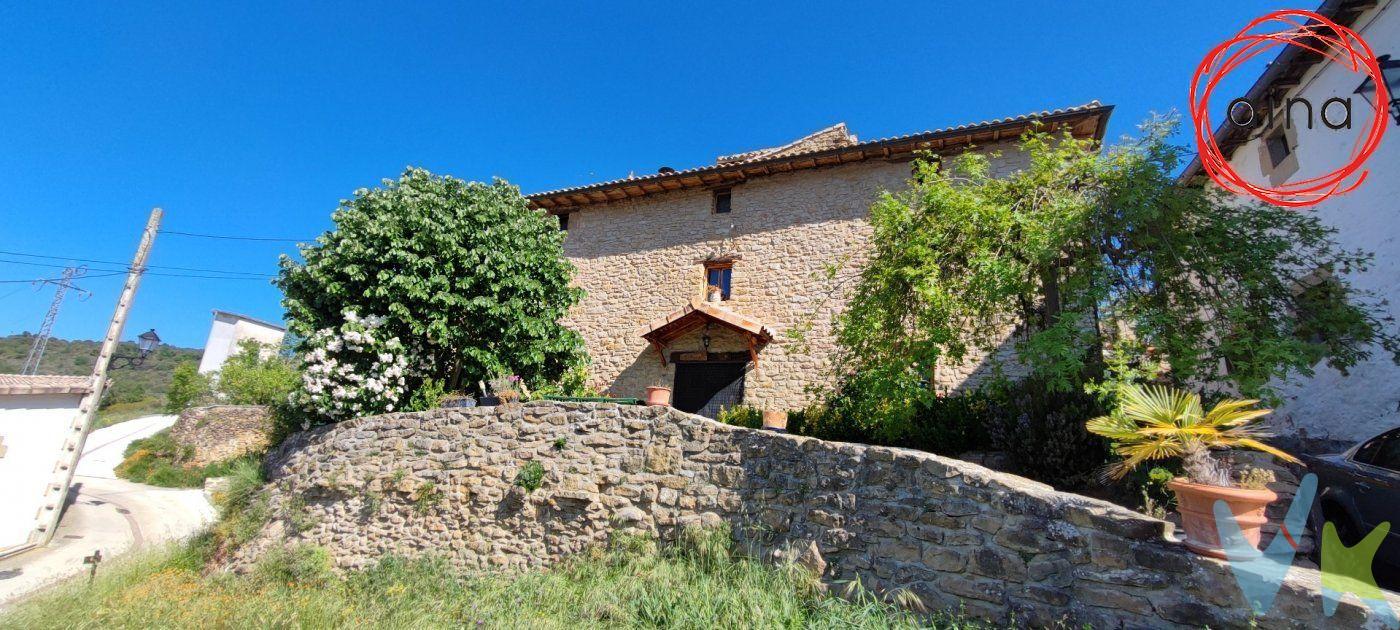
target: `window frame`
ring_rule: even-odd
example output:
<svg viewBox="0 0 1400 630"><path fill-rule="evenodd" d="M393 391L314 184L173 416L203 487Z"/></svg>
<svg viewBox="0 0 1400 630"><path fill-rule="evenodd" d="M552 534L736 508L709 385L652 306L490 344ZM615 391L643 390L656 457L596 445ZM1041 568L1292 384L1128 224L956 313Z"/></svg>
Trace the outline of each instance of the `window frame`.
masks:
<svg viewBox="0 0 1400 630"><path fill-rule="evenodd" d="M724 187L713 189L712 193L711 214L731 214L733 207L733 187ZM723 200L723 210L721 210L721 197Z"/></svg>
<svg viewBox="0 0 1400 630"><path fill-rule="evenodd" d="M1268 177L1271 185L1279 185L1284 183L1299 170L1298 150L1298 139L1296 129L1284 123L1279 123L1268 129L1258 136L1259 142L1258 153L1261 172ZM1281 142L1283 147L1287 150L1287 154L1276 162L1273 157L1273 152L1270 147L1274 142Z"/></svg>
<svg viewBox="0 0 1400 630"><path fill-rule="evenodd" d="M706 295L708 295L709 287L718 286L721 291L721 301L727 301L733 298L733 261L706 261L703 265L704 274L703 278ZM711 272L719 272L722 284L717 285L710 283Z"/></svg>

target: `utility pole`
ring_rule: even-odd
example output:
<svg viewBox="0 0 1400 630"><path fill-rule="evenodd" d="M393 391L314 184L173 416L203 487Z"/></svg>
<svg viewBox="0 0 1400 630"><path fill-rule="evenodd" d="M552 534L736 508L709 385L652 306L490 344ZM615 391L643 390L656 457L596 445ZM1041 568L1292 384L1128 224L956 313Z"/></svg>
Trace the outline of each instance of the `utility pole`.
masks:
<svg viewBox="0 0 1400 630"><path fill-rule="evenodd" d="M61 279L56 281L52 279L42 279L35 281L40 287L45 284L52 284L56 286L54 298L25 361L21 374L33 375L38 373L39 366L52 333L52 328L68 289L72 289L78 292L81 300L90 297L91 293L73 285L71 281L86 274L86 266L65 267Z"/></svg>
<svg viewBox="0 0 1400 630"><path fill-rule="evenodd" d="M106 372L118 345L124 325L142 276L146 268L146 262L155 239L163 213L160 208L153 208L133 260L91 376L90 392L81 400L78 416L73 422L51 484L46 488L43 512L39 515L41 538L38 544L42 546L51 540L57 528L77 464L82 452L106 383Z"/></svg>

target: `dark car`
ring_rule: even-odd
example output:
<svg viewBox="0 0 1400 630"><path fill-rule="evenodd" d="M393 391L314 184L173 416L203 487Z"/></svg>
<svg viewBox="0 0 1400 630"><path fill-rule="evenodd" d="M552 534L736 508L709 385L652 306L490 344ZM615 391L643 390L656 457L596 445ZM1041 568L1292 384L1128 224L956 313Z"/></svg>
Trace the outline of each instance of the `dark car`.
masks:
<svg viewBox="0 0 1400 630"><path fill-rule="evenodd" d="M1365 441L1342 454L1319 456L1303 456L1309 467L1318 477L1318 495L1309 520L1319 546L1324 522L1333 523L1342 542L1349 546L1354 545L1382 523L1390 521L1391 529L1377 554L1374 566L1376 577L1395 589L1395 576L1400 573L1400 427Z"/></svg>

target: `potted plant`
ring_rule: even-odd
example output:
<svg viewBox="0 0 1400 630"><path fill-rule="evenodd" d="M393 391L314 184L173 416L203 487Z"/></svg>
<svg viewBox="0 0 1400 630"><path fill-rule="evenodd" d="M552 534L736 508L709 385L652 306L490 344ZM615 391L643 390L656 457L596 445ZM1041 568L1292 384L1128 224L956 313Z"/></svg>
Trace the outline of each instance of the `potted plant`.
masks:
<svg viewBox="0 0 1400 630"><path fill-rule="evenodd" d="M669 406L671 401L672 389L662 381L658 381L646 388L646 404L649 406Z"/></svg>
<svg viewBox="0 0 1400 630"><path fill-rule="evenodd" d="M522 397L522 378L514 374L504 374L494 378L488 383L493 397L497 399L498 404L511 404L520 401Z"/></svg>
<svg viewBox="0 0 1400 630"><path fill-rule="evenodd" d="M1181 457L1185 477L1173 479L1167 485L1176 494L1187 547L1205 556L1225 558L1215 521L1214 505L1218 500L1226 503L1249 543L1258 547L1261 526L1266 522L1265 510L1278 496L1267 489L1244 487L1237 483L1228 462L1212 456L1212 451L1239 447L1262 451L1289 462L1298 462L1296 458L1260 440L1268 435L1254 423L1272 410L1256 408L1258 400L1224 400L1206 412L1197 394L1157 386L1149 387L1130 385L1120 389L1118 407L1112 414L1088 420L1085 427L1091 432L1112 440L1114 452L1125 458L1107 471L1117 480L1145 461Z"/></svg>

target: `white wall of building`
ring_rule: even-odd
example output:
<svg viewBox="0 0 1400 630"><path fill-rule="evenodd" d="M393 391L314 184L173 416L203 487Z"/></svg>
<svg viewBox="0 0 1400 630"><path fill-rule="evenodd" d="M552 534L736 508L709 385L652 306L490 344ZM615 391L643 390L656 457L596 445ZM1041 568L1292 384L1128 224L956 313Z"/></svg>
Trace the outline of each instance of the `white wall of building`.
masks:
<svg viewBox="0 0 1400 630"><path fill-rule="evenodd" d="M1324 365L1317 365L1315 377L1296 379L1280 388L1286 399L1274 418L1280 437L1353 442L1400 425L1400 370L1380 348L1374 348L1372 359L1351 369L1346 377ZM1347 276L1353 287L1372 292L1389 301L1385 313L1400 320L1400 126L1388 115L1386 136L1366 165L1371 172L1360 188L1301 211L1315 213L1328 225L1338 230L1337 239L1344 250L1362 249L1375 254L1374 264L1368 271ZM1301 104L1294 109L1298 170L1286 179L1290 182L1321 175L1347 162L1357 136L1364 133L1374 114L1366 96L1353 94L1364 77L1335 64L1317 64L1287 96L1305 98L1318 108L1330 97L1352 98L1352 130L1331 130L1316 119L1312 129L1307 128ZM1400 59L1400 8L1393 2L1383 2L1358 18L1353 26L1378 54ZM1257 138L1236 150L1230 163L1248 181L1270 185ZM1331 120L1340 123L1342 110L1336 108Z"/></svg>
<svg viewBox="0 0 1400 630"><path fill-rule="evenodd" d="M281 344L285 334L285 329L232 313L221 311L214 311L214 318L198 370L201 374L219 371L227 358L238 351L239 343L247 339L255 340L264 345L275 348Z"/></svg>
<svg viewBox="0 0 1400 630"><path fill-rule="evenodd" d="M0 394L0 435L3 439L4 455L0 457L0 550L28 543L36 524L36 519L44 501L44 486L51 479L67 434L77 415L82 394Z"/></svg>

